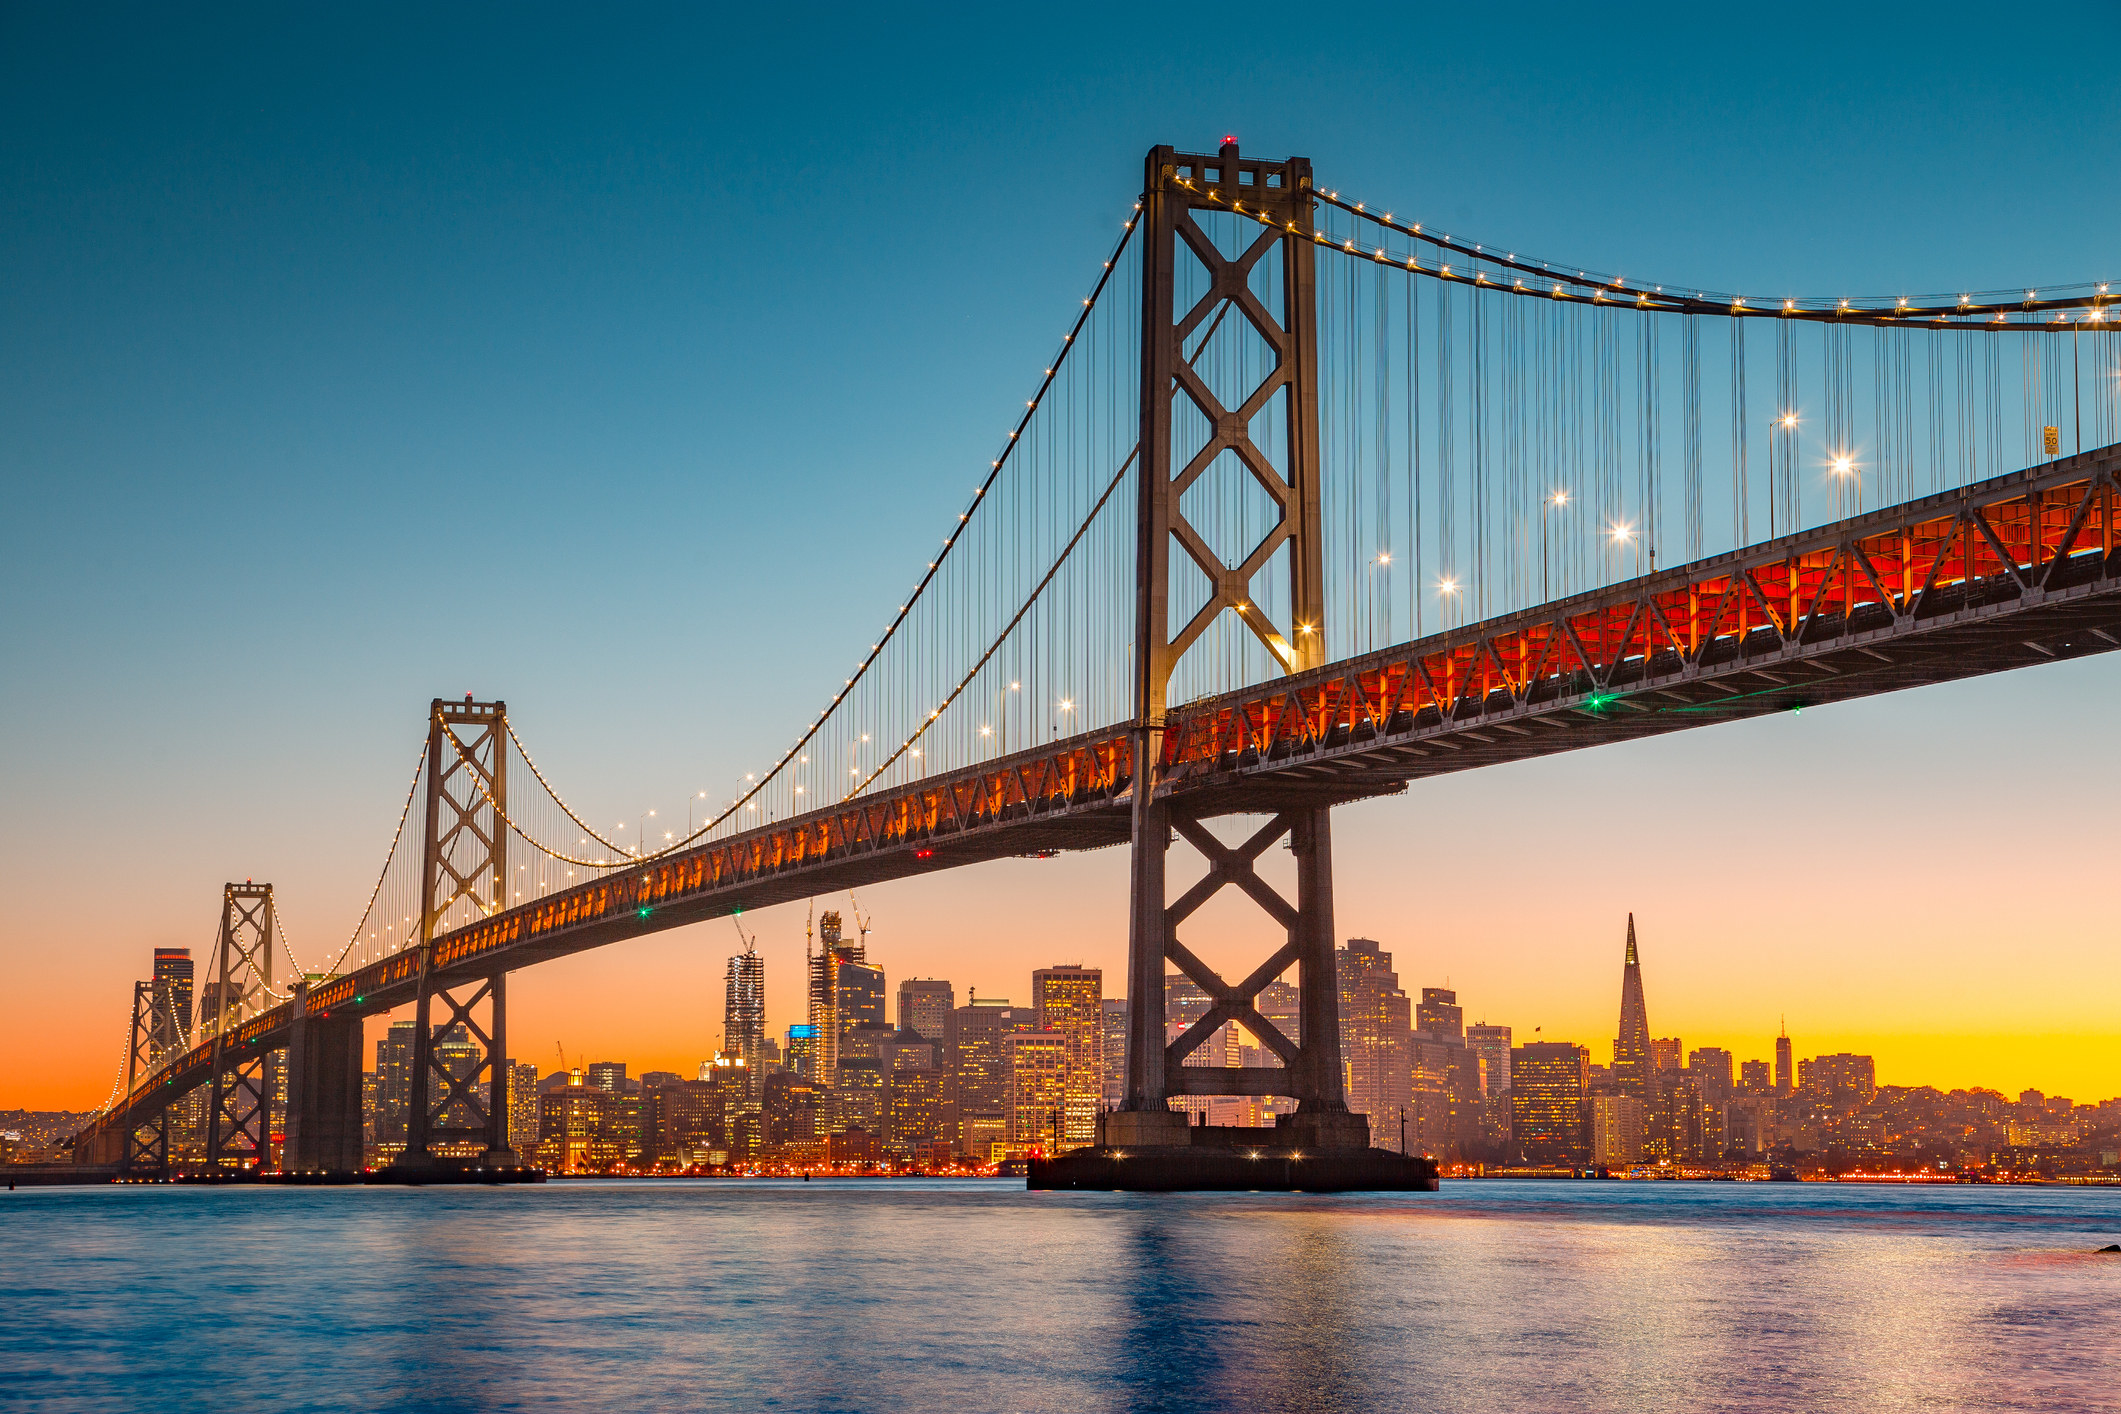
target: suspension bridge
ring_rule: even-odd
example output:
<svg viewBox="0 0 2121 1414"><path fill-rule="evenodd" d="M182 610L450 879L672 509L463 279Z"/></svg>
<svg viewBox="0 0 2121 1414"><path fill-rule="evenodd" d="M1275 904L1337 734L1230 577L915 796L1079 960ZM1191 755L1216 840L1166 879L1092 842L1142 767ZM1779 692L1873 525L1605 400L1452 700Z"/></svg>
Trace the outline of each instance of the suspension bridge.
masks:
<svg viewBox="0 0 2121 1414"><path fill-rule="evenodd" d="M1130 845L1127 1100L1101 1127L1096 1186L1114 1186L1111 1154L1188 1144L1173 1096L1293 1095L1285 1144L1351 1154L1369 1141L1344 1101L1333 973L1331 807L1431 776L2108 651L2121 644L2116 535L2121 352L2105 283L1890 296L1764 296L1650 282L1472 240L1315 182L1307 159L1254 160L1228 140L1210 154L1156 148L1089 291L971 489L912 568L910 589L808 723L726 803L658 841L592 826L531 760L502 702L437 700L371 902L330 959L296 963L267 885L227 885L196 1031L176 1039L138 991L120 1080L75 1149L82 1161L170 1173L174 1116L196 1092L207 1170L354 1171L362 1166L361 1021L408 1004L416 1013L406 1168L517 1164L506 1139L506 977L537 962L742 910L1014 855ZM1187 918L1222 887L1237 887L1286 930L1286 944L1233 983L1181 941ZM1185 1055L1236 1020L1279 1062L1251 1068L1181 1067ZM1167 1043L1163 990L1174 967L1213 999L1205 1018ZM1263 987L1294 969L1302 1002L1298 1035L1288 1037L1253 1006ZM1253 861L1286 837L1298 866L1293 899L1259 878ZM1206 865L1201 880L1172 898L1166 863L1181 842ZM437 1044L461 1024L481 1057L469 1072L440 1065ZM1233 815L1267 818L1238 843L1208 828Z"/></svg>

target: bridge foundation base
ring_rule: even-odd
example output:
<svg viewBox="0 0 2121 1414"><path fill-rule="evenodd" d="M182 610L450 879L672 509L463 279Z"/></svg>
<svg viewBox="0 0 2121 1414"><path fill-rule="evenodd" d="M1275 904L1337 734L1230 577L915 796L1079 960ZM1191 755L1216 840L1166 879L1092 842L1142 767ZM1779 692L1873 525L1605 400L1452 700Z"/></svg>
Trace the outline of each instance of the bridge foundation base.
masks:
<svg viewBox="0 0 2121 1414"><path fill-rule="evenodd" d="M533 1184L546 1182L548 1175L541 1169L519 1166L491 1167L470 1163L441 1161L412 1167L392 1166L365 1174L363 1181L370 1184L416 1186Z"/></svg>
<svg viewBox="0 0 2121 1414"><path fill-rule="evenodd" d="M1440 1173L1434 1160L1366 1147L1367 1123L1360 1115L1286 1115L1275 1129L1227 1126L1186 1126L1184 1113L1170 1112L1177 1126L1155 1123L1164 1117L1154 1111L1106 1115L1099 1145L1028 1164L1028 1190L1182 1191L1436 1191ZM1356 1144L1335 1143L1361 1131ZM1131 1133L1152 1142L1135 1142L1122 1137Z"/></svg>

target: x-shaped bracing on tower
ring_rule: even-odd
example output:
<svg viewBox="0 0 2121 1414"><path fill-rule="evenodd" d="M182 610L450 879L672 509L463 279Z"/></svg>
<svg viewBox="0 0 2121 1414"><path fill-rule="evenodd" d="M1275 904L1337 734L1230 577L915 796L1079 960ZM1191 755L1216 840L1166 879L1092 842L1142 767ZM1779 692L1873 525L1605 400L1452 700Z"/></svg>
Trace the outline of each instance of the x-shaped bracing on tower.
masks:
<svg viewBox="0 0 2121 1414"><path fill-rule="evenodd" d="M1208 1012L1166 1047L1167 1076L1224 1024L1237 1022L1289 1066L1298 1064L1300 1048L1256 1010L1256 996L1297 961L1301 948L1298 911L1256 874L1253 861L1292 830L1292 820L1279 814L1238 847L1227 847L1196 821L1174 817L1173 828L1209 860L1209 872L1166 910L1166 956L1213 999ZM1177 926L1225 886L1238 886L1290 932L1289 940L1239 984L1230 986L1177 938Z"/></svg>

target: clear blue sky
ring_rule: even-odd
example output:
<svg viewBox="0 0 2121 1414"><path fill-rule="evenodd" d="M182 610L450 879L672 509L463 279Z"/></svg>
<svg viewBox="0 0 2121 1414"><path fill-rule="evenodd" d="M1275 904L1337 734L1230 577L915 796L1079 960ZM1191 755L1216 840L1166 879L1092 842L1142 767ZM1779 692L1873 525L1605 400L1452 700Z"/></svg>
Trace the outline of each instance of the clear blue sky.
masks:
<svg viewBox="0 0 2121 1414"><path fill-rule="evenodd" d="M729 784L812 714L973 482L1097 269L1155 142L1311 155L1324 181L1481 238L1650 279L1804 293L1925 291L2121 276L2114 5L2022 11L1947 7L1040 7L939 13L759 8L6 7L0 27L0 812L7 1002L83 1022L62 1059L0 1053L5 1079L107 1072L125 993L152 943L204 944L223 877L276 877L307 954L330 952L371 884L433 695L501 696L562 786L609 819ZM2117 675L2079 667L2073 691L2106 692Z"/></svg>

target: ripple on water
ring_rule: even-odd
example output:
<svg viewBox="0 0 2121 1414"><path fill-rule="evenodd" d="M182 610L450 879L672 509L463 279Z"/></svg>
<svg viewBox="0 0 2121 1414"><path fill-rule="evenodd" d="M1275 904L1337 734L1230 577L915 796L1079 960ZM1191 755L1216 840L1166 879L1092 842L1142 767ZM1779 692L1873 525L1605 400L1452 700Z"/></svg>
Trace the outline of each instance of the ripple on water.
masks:
<svg viewBox="0 0 2121 1414"><path fill-rule="evenodd" d="M604 1409L988 1411L2093 1410L2121 1408L2121 1258L2093 1250L2121 1237L2121 1195L2097 1190L1455 1182L1436 1195L1052 1195L1000 1182L731 1182L555 1184L521 1189L26 1189L2 1206L9 1299L0 1309L0 1407L85 1409Z"/></svg>

